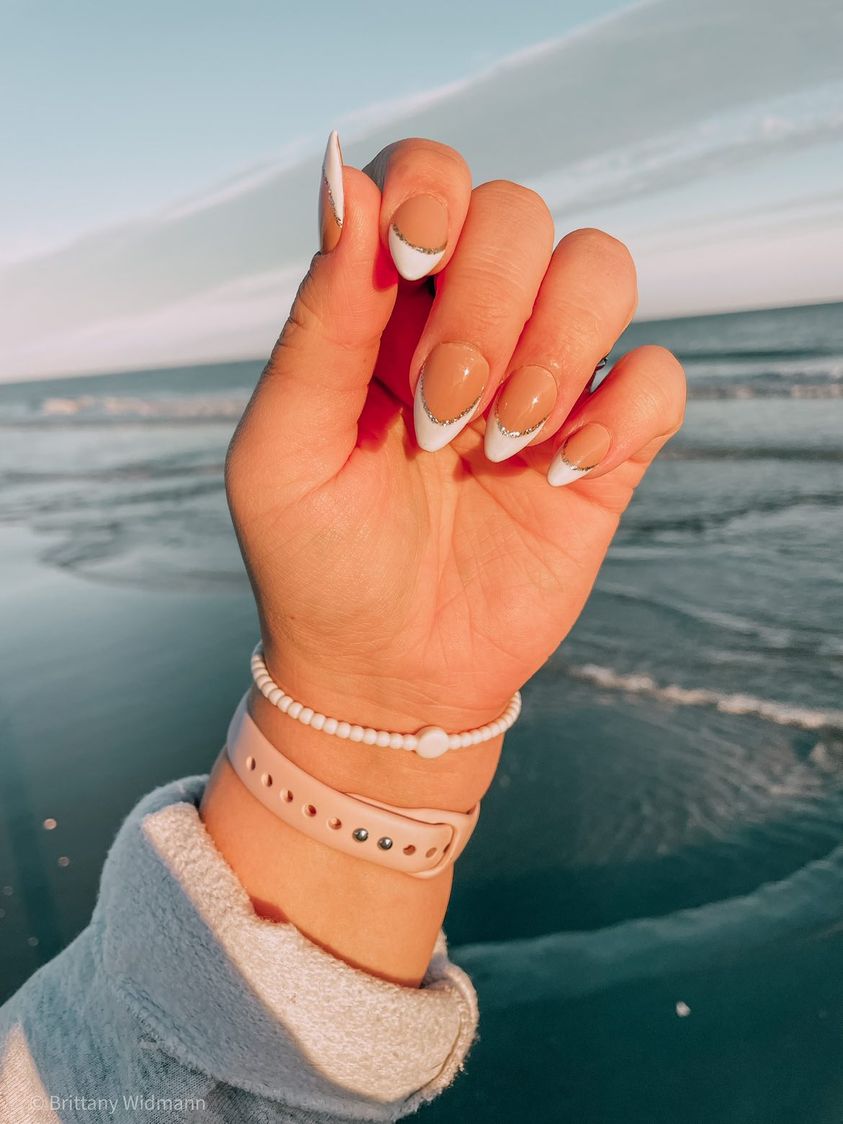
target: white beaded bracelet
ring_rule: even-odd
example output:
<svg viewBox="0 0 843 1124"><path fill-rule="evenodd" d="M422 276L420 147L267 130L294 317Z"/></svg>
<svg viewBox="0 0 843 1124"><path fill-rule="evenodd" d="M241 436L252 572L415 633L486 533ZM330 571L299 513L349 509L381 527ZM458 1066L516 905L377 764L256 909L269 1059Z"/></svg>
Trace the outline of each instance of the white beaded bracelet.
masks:
<svg viewBox="0 0 843 1124"><path fill-rule="evenodd" d="M391 732L353 724L319 713L288 695L274 681L268 671L263 656L262 644L258 643L251 658L251 670L255 684L265 698L281 712L302 723L330 735L364 744L413 751L423 758L437 758L449 750L477 745L497 737L504 733L514 724L521 711L521 693L516 691L503 714L491 723L468 731L451 734L439 726L427 726L414 733Z"/></svg>

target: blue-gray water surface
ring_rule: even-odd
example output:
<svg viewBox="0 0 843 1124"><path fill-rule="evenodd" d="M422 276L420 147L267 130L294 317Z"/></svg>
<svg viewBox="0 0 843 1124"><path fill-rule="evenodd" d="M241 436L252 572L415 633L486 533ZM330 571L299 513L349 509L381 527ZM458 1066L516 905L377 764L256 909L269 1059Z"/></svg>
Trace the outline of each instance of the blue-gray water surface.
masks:
<svg viewBox="0 0 843 1124"><path fill-rule="evenodd" d="M830 305L633 325L622 343L665 342L685 361L691 391L686 426L652 471L630 508L579 624L525 691L525 713L511 734L475 838L461 862L446 927L455 958L472 973L481 995L481 1036L460 1082L421 1119L626 1124L840 1124L843 1114L843 642L841 634L843 447L843 305ZM0 386L0 1000L73 937L88 919L104 854L120 820L144 791L173 777L207 771L241 692L257 622L221 490L224 449L260 366L248 363Z"/></svg>

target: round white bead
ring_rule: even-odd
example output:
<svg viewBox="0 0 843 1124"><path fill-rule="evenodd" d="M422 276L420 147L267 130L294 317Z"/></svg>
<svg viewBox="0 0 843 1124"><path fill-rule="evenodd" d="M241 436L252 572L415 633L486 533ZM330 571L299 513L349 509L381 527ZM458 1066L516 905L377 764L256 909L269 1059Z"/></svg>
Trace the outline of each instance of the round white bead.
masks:
<svg viewBox="0 0 843 1124"><path fill-rule="evenodd" d="M286 714L293 702L293 698L285 694L277 705L279 710Z"/></svg>
<svg viewBox="0 0 843 1124"><path fill-rule="evenodd" d="M390 735L389 744L390 748L397 749L403 748L403 736L399 733L391 733Z"/></svg>
<svg viewBox="0 0 843 1124"><path fill-rule="evenodd" d="M333 717L326 717L323 728L326 733L332 735L336 733L338 725L338 720Z"/></svg>
<svg viewBox="0 0 843 1124"><path fill-rule="evenodd" d="M298 701L293 701L290 705L287 711L288 715L292 718L297 718L303 709L303 704Z"/></svg>
<svg viewBox="0 0 843 1124"><path fill-rule="evenodd" d="M349 737L351 729L351 724L346 721L340 721L337 726L336 732L336 736L345 739Z"/></svg>
<svg viewBox="0 0 843 1124"><path fill-rule="evenodd" d="M377 732L377 735L375 743L378 747L386 748L390 746L390 732L381 730Z"/></svg>
<svg viewBox="0 0 843 1124"><path fill-rule="evenodd" d="M313 729L322 730L326 721L326 716L319 712L314 714L310 724Z"/></svg>
<svg viewBox="0 0 843 1124"><path fill-rule="evenodd" d="M417 740L416 753L426 759L438 758L448 750L448 734L444 729L434 726L429 726L417 732Z"/></svg>
<svg viewBox="0 0 843 1124"><path fill-rule="evenodd" d="M403 747L409 751L415 751L418 744L418 740L415 734L405 734L403 737Z"/></svg>
<svg viewBox="0 0 843 1124"><path fill-rule="evenodd" d="M373 728L365 728L363 739L364 744L371 745L375 745L377 738L377 731Z"/></svg>
<svg viewBox="0 0 843 1124"><path fill-rule="evenodd" d="M362 742L364 733L363 727L356 724L351 726L349 733L349 740L356 742Z"/></svg>
<svg viewBox="0 0 843 1124"><path fill-rule="evenodd" d="M267 696L268 701L274 706L276 706L279 700L284 696L284 692L279 687L274 687Z"/></svg>
<svg viewBox="0 0 843 1124"><path fill-rule="evenodd" d="M304 707L299 714L299 721L305 724L309 724L313 718L314 712L312 708L308 707Z"/></svg>

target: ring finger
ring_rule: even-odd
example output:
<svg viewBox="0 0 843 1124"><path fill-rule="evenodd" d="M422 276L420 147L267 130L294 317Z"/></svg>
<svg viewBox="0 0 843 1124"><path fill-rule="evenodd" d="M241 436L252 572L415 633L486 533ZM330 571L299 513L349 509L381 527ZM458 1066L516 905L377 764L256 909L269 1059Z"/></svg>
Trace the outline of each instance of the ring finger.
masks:
<svg viewBox="0 0 843 1124"><path fill-rule="evenodd" d="M608 354L633 316L637 299L635 267L625 245L599 230L581 229L564 237L555 250L533 310L508 367L508 373L488 414L485 437L485 452L490 461L503 461L528 445L549 439L561 426L583 392L601 359Z"/></svg>

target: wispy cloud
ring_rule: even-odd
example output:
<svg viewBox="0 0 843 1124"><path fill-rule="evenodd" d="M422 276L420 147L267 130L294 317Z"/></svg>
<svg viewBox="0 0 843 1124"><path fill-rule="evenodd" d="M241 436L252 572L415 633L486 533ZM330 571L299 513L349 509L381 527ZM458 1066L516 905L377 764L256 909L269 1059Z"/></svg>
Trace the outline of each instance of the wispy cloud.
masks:
<svg viewBox="0 0 843 1124"><path fill-rule="evenodd" d="M833 195L843 184L843 97L833 31L840 14L828 0L810 0L798 7L784 0L712 0L703 10L691 0L648 0L560 39L517 53L478 74L409 98L375 104L342 121L346 158L360 165L396 136L428 134L463 150L478 179L502 175L527 181L547 196L561 232L579 224L602 225L629 242L639 262L643 309L651 315L839 297L843 286L828 260L843 253L843 218ZM314 245L315 223L301 221L313 211L321 138L293 145L277 159L145 218L95 233L58 251L0 269L0 378L260 355L271 346Z"/></svg>

